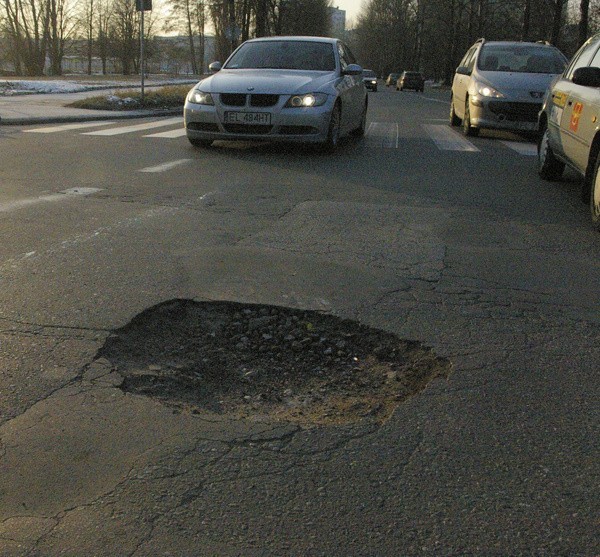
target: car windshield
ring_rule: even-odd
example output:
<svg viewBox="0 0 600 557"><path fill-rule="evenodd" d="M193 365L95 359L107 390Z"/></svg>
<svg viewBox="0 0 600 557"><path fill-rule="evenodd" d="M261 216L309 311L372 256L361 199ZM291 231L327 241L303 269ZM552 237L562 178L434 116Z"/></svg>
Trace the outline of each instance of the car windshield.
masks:
<svg viewBox="0 0 600 557"><path fill-rule="evenodd" d="M405 77L420 77L420 73L418 72L405 72Z"/></svg>
<svg viewBox="0 0 600 557"><path fill-rule="evenodd" d="M274 41L248 42L242 45L225 65L225 69L280 69L326 71L334 71L336 67L333 45L331 43L308 41Z"/></svg>
<svg viewBox="0 0 600 557"><path fill-rule="evenodd" d="M556 74L562 73L567 62L559 51L550 47L531 45L498 45L490 44L482 47L478 62L478 69L484 71Z"/></svg>
<svg viewBox="0 0 600 557"><path fill-rule="evenodd" d="M376 77L376 73L372 70L365 69L363 72L364 77L372 77L372 78Z"/></svg>

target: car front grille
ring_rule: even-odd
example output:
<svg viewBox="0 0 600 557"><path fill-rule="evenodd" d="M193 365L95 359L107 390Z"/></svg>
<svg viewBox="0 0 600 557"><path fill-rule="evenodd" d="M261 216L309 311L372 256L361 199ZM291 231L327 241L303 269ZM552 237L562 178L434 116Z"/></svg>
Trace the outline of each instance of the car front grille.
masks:
<svg viewBox="0 0 600 557"><path fill-rule="evenodd" d="M279 95L269 94L252 94L250 97L250 105L254 107L269 107L274 106L278 103L279 99Z"/></svg>
<svg viewBox="0 0 600 557"><path fill-rule="evenodd" d="M255 125L233 124L224 124L225 130L230 133L243 134L248 134L259 135L268 134L272 130L272 126L268 125Z"/></svg>
<svg viewBox="0 0 600 557"><path fill-rule="evenodd" d="M233 94L221 93L220 96L221 103L228 106L245 106L246 102L246 94Z"/></svg>
<svg viewBox="0 0 600 557"><path fill-rule="evenodd" d="M499 116L503 116L505 120L514 121L537 122L539 112L542 106L541 103L500 102L498 101L491 101L488 105L490 111Z"/></svg>
<svg viewBox="0 0 600 557"><path fill-rule="evenodd" d="M250 106L257 107L268 107L275 106L279 100L279 95L271 94L250 94ZM221 103L224 105L241 107L246 105L248 95L239 93L221 93L220 96Z"/></svg>

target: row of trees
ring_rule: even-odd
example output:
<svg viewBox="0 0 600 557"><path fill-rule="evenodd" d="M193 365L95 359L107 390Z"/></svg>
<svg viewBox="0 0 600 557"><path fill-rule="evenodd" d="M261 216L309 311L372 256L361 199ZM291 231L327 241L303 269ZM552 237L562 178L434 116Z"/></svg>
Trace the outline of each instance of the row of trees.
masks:
<svg viewBox="0 0 600 557"><path fill-rule="evenodd" d="M600 20L600 0L367 0L348 39L362 63L382 75L401 69L420 69L432 78L449 79L464 52L476 38L523 40L548 40L570 55L597 28ZM136 8L136 0L0 0L0 38L5 46L4 54L19 75L62 74L62 59L76 41L88 61L88 72L92 73L92 58L101 59L103 73L107 73L107 60L117 60L123 74L139 73L139 12ZM187 46L185 55L193 73L201 73L204 69L206 32L214 36L215 58L223 60L239 42L255 36L287 34L326 35L330 33L330 0L162 0L162 7L155 0L154 11L144 13L148 57L153 55L151 37L161 32L186 36Z"/></svg>
<svg viewBox="0 0 600 557"><path fill-rule="evenodd" d="M103 73L107 73L107 59L118 59L123 74L139 72L140 13L136 8L136 0L0 0L0 38L4 47L4 58L10 62L17 74L33 76L45 74L58 75L62 74L62 60L74 44L85 44L85 54L88 59L88 73L92 72L92 58L101 58ZM146 54L152 56L152 36L161 33L177 34L187 37L187 57L194 74L203 72L205 36L208 29L213 36L217 58L223 60L239 42L254 36L285 34L304 34L325 35L329 33L329 0L164 0L160 6L155 0L153 10L145 12L144 38L150 47Z"/></svg>
<svg viewBox="0 0 600 557"><path fill-rule="evenodd" d="M355 46L364 64L374 69L382 75L404 69L419 69L430 77L448 81L466 50L477 39L483 37L489 40L510 40L547 41L559 47L570 56L600 24L600 0L499 0L368 0L359 16L356 28Z"/></svg>

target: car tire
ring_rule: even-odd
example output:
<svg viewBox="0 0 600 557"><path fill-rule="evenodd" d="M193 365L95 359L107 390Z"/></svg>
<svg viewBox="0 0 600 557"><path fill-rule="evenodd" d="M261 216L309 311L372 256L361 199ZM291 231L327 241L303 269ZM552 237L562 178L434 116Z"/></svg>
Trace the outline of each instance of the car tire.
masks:
<svg viewBox="0 0 600 557"><path fill-rule="evenodd" d="M399 87L396 86L396 91L399 91L400 90Z"/></svg>
<svg viewBox="0 0 600 557"><path fill-rule="evenodd" d="M212 146L213 140L210 140L200 139L188 137L189 142L195 147L200 148L208 148Z"/></svg>
<svg viewBox="0 0 600 557"><path fill-rule="evenodd" d="M360 126L353 130L352 135L357 138L364 137L366 130L366 118L368 106L368 105L365 101L364 109L362 114Z"/></svg>
<svg viewBox="0 0 600 557"><path fill-rule="evenodd" d="M566 165L557 159L549 143L549 129L546 127L540 137L538 144L538 173L541 178L550 181L556 181L560 179Z"/></svg>
<svg viewBox="0 0 600 557"><path fill-rule="evenodd" d="M324 151L331 154L335 152L339 144L340 135L341 113L341 109L339 103L336 103L332 111L329 124L327 138L324 143Z"/></svg>
<svg viewBox="0 0 600 557"><path fill-rule="evenodd" d="M592 180L591 183L589 199L592 221L596 229L600 232L600 156L598 156L596 162Z"/></svg>
<svg viewBox="0 0 600 557"><path fill-rule="evenodd" d="M373 92L377 92L377 87L375 87L374 89L373 87Z"/></svg>
<svg viewBox="0 0 600 557"><path fill-rule="evenodd" d="M465 109L464 116L462 122L463 132L465 136L469 136L474 137L479 134L479 128L474 127L471 125L469 100L467 96L465 104Z"/></svg>
<svg viewBox="0 0 600 557"><path fill-rule="evenodd" d="M456 127L460 125L461 121L456 115L454 108L453 98L451 96L449 123L451 127Z"/></svg>

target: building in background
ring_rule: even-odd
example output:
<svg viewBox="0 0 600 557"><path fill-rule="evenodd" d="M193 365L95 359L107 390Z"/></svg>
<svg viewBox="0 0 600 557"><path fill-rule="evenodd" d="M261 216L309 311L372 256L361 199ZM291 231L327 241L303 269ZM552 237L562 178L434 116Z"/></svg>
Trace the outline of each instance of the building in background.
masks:
<svg viewBox="0 0 600 557"><path fill-rule="evenodd" d="M337 7L330 7L329 9L331 28L331 36L339 38L345 38L346 26L346 10L341 10Z"/></svg>

